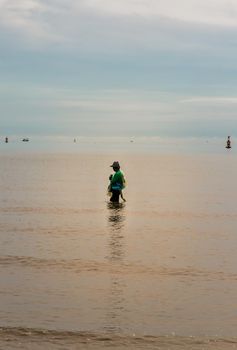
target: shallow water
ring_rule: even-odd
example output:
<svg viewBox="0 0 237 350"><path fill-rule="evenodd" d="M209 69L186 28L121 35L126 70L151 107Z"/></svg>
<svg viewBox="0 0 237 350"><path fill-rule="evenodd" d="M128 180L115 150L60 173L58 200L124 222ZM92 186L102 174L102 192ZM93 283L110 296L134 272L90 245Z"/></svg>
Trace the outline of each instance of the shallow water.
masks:
<svg viewBox="0 0 237 350"><path fill-rule="evenodd" d="M0 305L1 314L0 346L5 349L46 349L77 348L78 344L86 344L87 348L119 347L126 348L228 349L236 346L236 315L237 265L236 243L237 213L236 206L237 190L235 184L237 176L235 153L206 154L156 153L129 152L110 154L100 150L88 153L32 152L5 152L1 149L0 254L1 292ZM119 158L126 176L128 185L124 195L128 202L116 206L109 205L106 193L111 162Z"/></svg>

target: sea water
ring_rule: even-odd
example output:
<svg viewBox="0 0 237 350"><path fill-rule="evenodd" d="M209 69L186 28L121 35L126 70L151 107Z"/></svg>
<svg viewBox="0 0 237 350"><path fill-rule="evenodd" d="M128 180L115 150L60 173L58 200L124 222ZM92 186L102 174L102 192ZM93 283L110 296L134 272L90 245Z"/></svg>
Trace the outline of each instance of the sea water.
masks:
<svg viewBox="0 0 237 350"><path fill-rule="evenodd" d="M100 349L104 348L133 349L233 349L237 344L236 296L237 292L237 211L236 207L237 195L237 154L235 149L226 150L219 140L188 140L132 139L78 139L74 143L71 139L41 141L32 139L27 143L22 143L16 139L8 144L0 143L0 189L1 193L0 212L0 272L1 276L0 321L0 349ZM114 160L119 160L128 184L123 194L127 201L118 205L110 204L106 192L111 171L110 166Z"/></svg>

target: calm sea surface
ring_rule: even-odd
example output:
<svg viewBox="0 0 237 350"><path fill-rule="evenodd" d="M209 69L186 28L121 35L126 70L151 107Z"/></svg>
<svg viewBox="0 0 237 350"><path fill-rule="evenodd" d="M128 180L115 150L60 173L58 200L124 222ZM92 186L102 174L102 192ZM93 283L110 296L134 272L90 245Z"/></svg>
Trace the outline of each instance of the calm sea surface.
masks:
<svg viewBox="0 0 237 350"><path fill-rule="evenodd" d="M0 145L0 191L1 195L0 208L0 349L100 349L104 348L131 349L234 349L237 345L237 154L235 150L228 151L218 142L183 143L139 142L87 142L80 140L74 144L65 142L40 145L31 142L24 144L16 141ZM115 160L119 160L127 180L127 188L123 193L128 202L115 206L109 204L106 190L111 169L109 165Z"/></svg>

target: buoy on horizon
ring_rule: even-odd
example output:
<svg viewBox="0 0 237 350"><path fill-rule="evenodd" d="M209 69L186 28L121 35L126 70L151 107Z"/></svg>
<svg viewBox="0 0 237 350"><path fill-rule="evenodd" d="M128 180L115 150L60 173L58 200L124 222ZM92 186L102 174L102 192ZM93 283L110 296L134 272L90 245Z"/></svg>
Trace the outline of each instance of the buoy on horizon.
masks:
<svg viewBox="0 0 237 350"><path fill-rule="evenodd" d="M231 148L231 143L230 136L228 136L226 144L226 148L229 149Z"/></svg>

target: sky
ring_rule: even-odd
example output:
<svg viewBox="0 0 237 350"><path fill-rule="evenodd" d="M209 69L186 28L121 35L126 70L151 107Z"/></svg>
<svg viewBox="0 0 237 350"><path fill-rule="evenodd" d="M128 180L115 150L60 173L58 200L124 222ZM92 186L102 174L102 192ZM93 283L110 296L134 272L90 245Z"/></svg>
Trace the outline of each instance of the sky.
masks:
<svg viewBox="0 0 237 350"><path fill-rule="evenodd" d="M212 137L237 136L237 4L236 0L59 0L0 0L0 135L24 135L113 136Z"/></svg>

